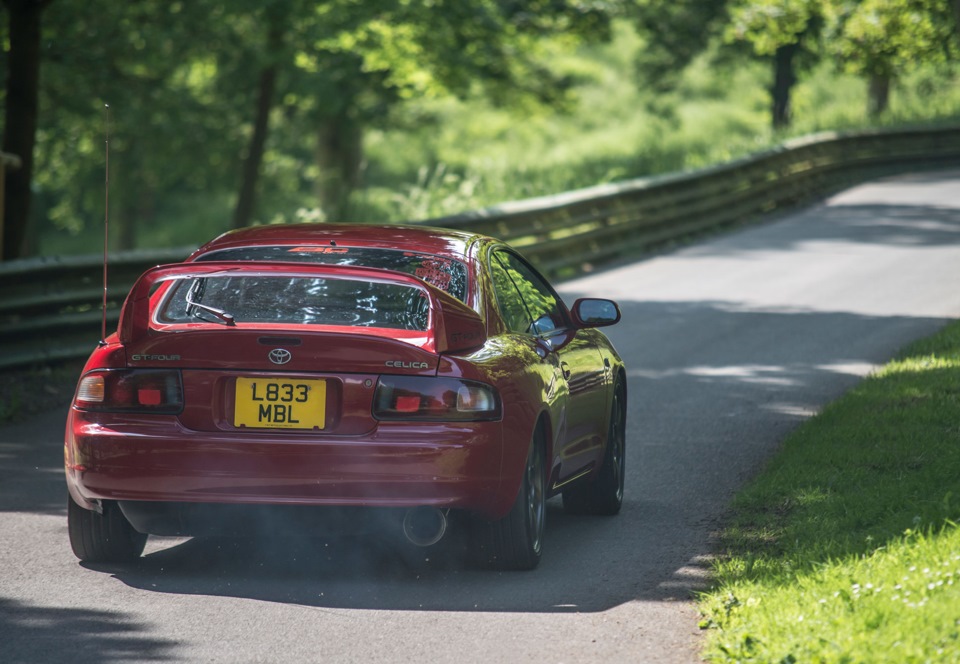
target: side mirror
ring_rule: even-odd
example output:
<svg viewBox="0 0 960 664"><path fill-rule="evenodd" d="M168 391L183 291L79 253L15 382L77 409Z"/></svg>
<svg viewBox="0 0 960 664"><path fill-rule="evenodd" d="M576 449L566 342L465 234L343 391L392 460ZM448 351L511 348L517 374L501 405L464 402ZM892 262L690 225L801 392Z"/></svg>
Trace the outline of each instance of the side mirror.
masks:
<svg viewBox="0 0 960 664"><path fill-rule="evenodd" d="M574 302L571 312L577 325L581 327L602 327L612 325L620 321L621 313L615 301L596 298L581 298Z"/></svg>

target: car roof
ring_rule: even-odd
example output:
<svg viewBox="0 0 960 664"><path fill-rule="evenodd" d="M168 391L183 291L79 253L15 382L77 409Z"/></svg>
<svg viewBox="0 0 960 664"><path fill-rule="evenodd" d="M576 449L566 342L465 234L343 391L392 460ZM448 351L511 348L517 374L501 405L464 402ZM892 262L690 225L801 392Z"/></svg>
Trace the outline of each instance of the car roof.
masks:
<svg viewBox="0 0 960 664"><path fill-rule="evenodd" d="M230 248L251 246L304 245L313 246L334 244L344 246L396 249L421 252L447 257L465 259L475 241L486 238L475 234L425 226L353 224L306 223L302 224L280 224L251 227L228 232L201 246L194 255Z"/></svg>

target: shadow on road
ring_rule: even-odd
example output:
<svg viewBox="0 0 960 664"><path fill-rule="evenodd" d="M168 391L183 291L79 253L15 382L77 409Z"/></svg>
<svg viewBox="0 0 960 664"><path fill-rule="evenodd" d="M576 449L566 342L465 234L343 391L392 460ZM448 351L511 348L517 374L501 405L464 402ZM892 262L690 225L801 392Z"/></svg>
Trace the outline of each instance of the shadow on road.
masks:
<svg viewBox="0 0 960 664"><path fill-rule="evenodd" d="M535 572L500 572L470 568L464 562L462 538L455 532L439 546L420 550L391 537L336 538L325 540L304 538L262 539L195 538L147 555L134 566L85 566L112 575L126 585L153 592L234 597L334 609L563 613L596 612L633 600L664 601L689 599L692 590L703 588L706 559L699 564L681 559L694 543L675 538L676 525L669 516L637 501L631 502L620 517L597 519L564 515L555 500L548 511L549 527L544 561ZM638 560L634 551L610 545L623 536L624 528L632 531L628 539L642 541L650 557Z"/></svg>
<svg viewBox="0 0 960 664"><path fill-rule="evenodd" d="M866 204L846 203L811 208L791 217L792 221L803 226L803 233L798 235L794 241L805 244L834 241L846 244L867 244L897 247L942 247L960 244L960 207L943 207L918 205ZM729 236L726 240L690 247L686 251L689 256L697 257L738 255L767 250L785 251L792 248L782 235L768 231L768 228L752 229L748 235Z"/></svg>
<svg viewBox="0 0 960 664"><path fill-rule="evenodd" d="M66 515L66 490L63 465L63 438L67 411L65 407L48 412L31 421L3 426L0 430L0 473L4 479L0 483L0 512L25 512Z"/></svg>
<svg viewBox="0 0 960 664"><path fill-rule="evenodd" d="M6 664L34 664L38 662L75 662L86 661L103 663L141 661L159 661L172 659L171 650L177 642L145 636L149 628L136 622L128 615L120 611L41 607L27 605L17 601L0 598L0 635L17 636L5 639L0 656Z"/></svg>
<svg viewBox="0 0 960 664"><path fill-rule="evenodd" d="M565 515L556 499L549 504L544 563L533 573L502 573L470 569L462 563L464 540L453 535L437 550L410 549L390 538L290 539L231 540L199 538L155 547L136 566L75 568L77 574L108 574L127 585L147 592L244 598L329 609L566 613L602 611L628 602L684 601L704 586L711 553L709 539L733 491L760 468L788 431L859 380L867 367L887 359L904 341L934 332L946 321L930 318L864 316L846 313L753 311L729 302L625 302L623 322L609 333L624 353L629 373L628 471L627 498L622 514L609 519ZM61 466L62 414L38 422L0 429L0 512L62 514L65 497ZM123 625L123 617L105 614L98 619Z"/></svg>

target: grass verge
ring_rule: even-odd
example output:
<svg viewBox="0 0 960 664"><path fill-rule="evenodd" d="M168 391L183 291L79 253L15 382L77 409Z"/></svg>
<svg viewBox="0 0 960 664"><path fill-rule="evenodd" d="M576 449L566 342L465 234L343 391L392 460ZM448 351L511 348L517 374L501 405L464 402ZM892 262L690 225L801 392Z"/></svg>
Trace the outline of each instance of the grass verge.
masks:
<svg viewBox="0 0 960 664"><path fill-rule="evenodd" d="M701 597L702 626L709 631L703 656L715 662L960 662L960 458L960 325L958 321L931 338L912 344L896 359L792 434L766 471L736 497L730 522L720 536L721 555L715 565L715 589Z"/></svg>

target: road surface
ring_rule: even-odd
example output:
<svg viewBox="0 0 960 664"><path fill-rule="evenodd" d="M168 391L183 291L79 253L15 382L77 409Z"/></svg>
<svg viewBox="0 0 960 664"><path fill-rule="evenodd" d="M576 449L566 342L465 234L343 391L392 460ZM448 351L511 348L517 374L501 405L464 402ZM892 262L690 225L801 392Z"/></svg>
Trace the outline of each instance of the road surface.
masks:
<svg viewBox="0 0 960 664"><path fill-rule="evenodd" d="M466 569L450 551L431 552L425 561L385 540L251 541L152 538L140 566L81 566L72 555L67 540L61 458L64 411L0 429L0 656L4 662L72 661L339 662L697 662L700 637L691 593L704 586L711 553L710 539L733 492L760 469L788 433L911 340L934 332L960 312L960 171L895 178L862 186L796 214L563 284L564 297L591 295L618 298L625 316L609 333L629 367L628 475L624 510L615 518L570 517L550 501L543 563L531 573L499 573Z"/></svg>

